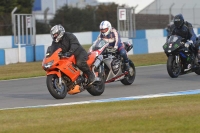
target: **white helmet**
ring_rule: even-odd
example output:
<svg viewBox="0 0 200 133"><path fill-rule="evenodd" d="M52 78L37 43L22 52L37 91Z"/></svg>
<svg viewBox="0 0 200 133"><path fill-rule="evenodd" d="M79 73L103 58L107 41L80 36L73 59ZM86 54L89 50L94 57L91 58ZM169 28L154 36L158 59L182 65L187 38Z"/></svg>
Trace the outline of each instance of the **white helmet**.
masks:
<svg viewBox="0 0 200 133"><path fill-rule="evenodd" d="M52 41L59 42L60 41L65 32L65 30L63 26L61 25L56 25L52 27L50 31L52 39L54 40ZM56 33L56 37L55 35Z"/></svg>
<svg viewBox="0 0 200 133"><path fill-rule="evenodd" d="M112 28L111 23L110 22L105 20L106 21L103 21L101 22L99 27L100 29L101 34L105 36L107 36L110 32Z"/></svg>

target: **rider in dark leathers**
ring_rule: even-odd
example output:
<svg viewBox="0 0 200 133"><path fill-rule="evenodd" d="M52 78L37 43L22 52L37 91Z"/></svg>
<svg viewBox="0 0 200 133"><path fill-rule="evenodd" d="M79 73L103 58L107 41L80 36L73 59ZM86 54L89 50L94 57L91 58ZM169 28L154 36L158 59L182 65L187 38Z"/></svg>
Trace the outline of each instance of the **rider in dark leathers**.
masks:
<svg viewBox="0 0 200 133"><path fill-rule="evenodd" d="M87 61L88 57L87 53L83 47L80 44L78 40L74 34L67 32L65 32L65 30L63 26L60 25L56 25L52 27L50 31L53 41L51 46L53 51L54 51L59 48L63 49L62 50L62 53L66 55L67 56L71 56L72 54L74 55L76 60L76 64L80 70L88 76L89 84L93 83L95 79L94 73L92 72L87 64Z"/></svg>
<svg viewBox="0 0 200 133"><path fill-rule="evenodd" d="M174 17L174 19L173 24L169 25L168 24L167 30L168 28L168 35L167 39L168 38L172 35L177 35L182 37L183 39L184 37L185 46L189 48L193 51L194 51L194 54L197 55L198 49L198 47L196 43L197 38L195 34L193 29L192 24L186 21L184 21L184 19L182 15L183 14L179 14ZM198 58L199 61L197 62L200 62L200 58Z"/></svg>

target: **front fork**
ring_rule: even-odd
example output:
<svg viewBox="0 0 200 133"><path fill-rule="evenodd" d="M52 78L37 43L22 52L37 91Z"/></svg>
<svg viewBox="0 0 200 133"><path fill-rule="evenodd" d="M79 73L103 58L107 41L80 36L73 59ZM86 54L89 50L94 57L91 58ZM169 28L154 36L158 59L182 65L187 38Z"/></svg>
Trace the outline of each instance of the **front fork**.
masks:
<svg viewBox="0 0 200 133"><path fill-rule="evenodd" d="M47 72L47 76L48 75L54 74L58 76L59 84L59 85L63 85L62 84L61 71L60 70L56 71L51 71Z"/></svg>
<svg viewBox="0 0 200 133"><path fill-rule="evenodd" d="M175 55L175 60L177 65L180 61L180 56L179 55Z"/></svg>
<svg viewBox="0 0 200 133"><path fill-rule="evenodd" d="M61 73L59 69L59 85L63 84L62 83Z"/></svg>

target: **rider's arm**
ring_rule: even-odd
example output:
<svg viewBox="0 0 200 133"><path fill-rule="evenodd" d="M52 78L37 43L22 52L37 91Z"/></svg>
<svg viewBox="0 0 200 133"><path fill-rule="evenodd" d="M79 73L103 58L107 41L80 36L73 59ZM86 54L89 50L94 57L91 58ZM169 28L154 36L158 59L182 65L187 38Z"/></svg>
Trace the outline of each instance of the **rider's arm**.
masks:
<svg viewBox="0 0 200 133"><path fill-rule="evenodd" d="M187 22L187 24L191 38L190 36L190 40L194 41L193 42L194 45L196 42L196 36L193 29L192 24L191 24Z"/></svg>
<svg viewBox="0 0 200 133"><path fill-rule="evenodd" d="M80 44L78 40L74 34L70 33L68 33L68 37L70 42L69 42L71 46L70 45L70 49L69 52L73 53L77 50L76 49L80 47Z"/></svg>
<svg viewBox="0 0 200 133"><path fill-rule="evenodd" d="M121 40L119 34L116 29L113 28L112 31L114 33L115 39L115 47L118 47L121 42Z"/></svg>

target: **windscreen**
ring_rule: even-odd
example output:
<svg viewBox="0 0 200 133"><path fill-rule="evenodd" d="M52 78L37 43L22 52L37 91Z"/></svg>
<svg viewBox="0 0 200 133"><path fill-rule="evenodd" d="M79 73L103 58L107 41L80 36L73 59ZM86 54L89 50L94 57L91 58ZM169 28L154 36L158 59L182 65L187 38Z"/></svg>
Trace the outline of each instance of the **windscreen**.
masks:
<svg viewBox="0 0 200 133"><path fill-rule="evenodd" d="M177 42L178 40L182 40L180 39L182 38L176 35L171 35L173 36L170 36L167 42L170 43Z"/></svg>
<svg viewBox="0 0 200 133"><path fill-rule="evenodd" d="M46 57L48 57L52 55L53 54L52 47L50 45L47 49L46 53Z"/></svg>
<svg viewBox="0 0 200 133"><path fill-rule="evenodd" d="M93 51L96 50L100 49L108 43L104 40L102 39L97 41L96 41L94 45L93 43L92 49Z"/></svg>

